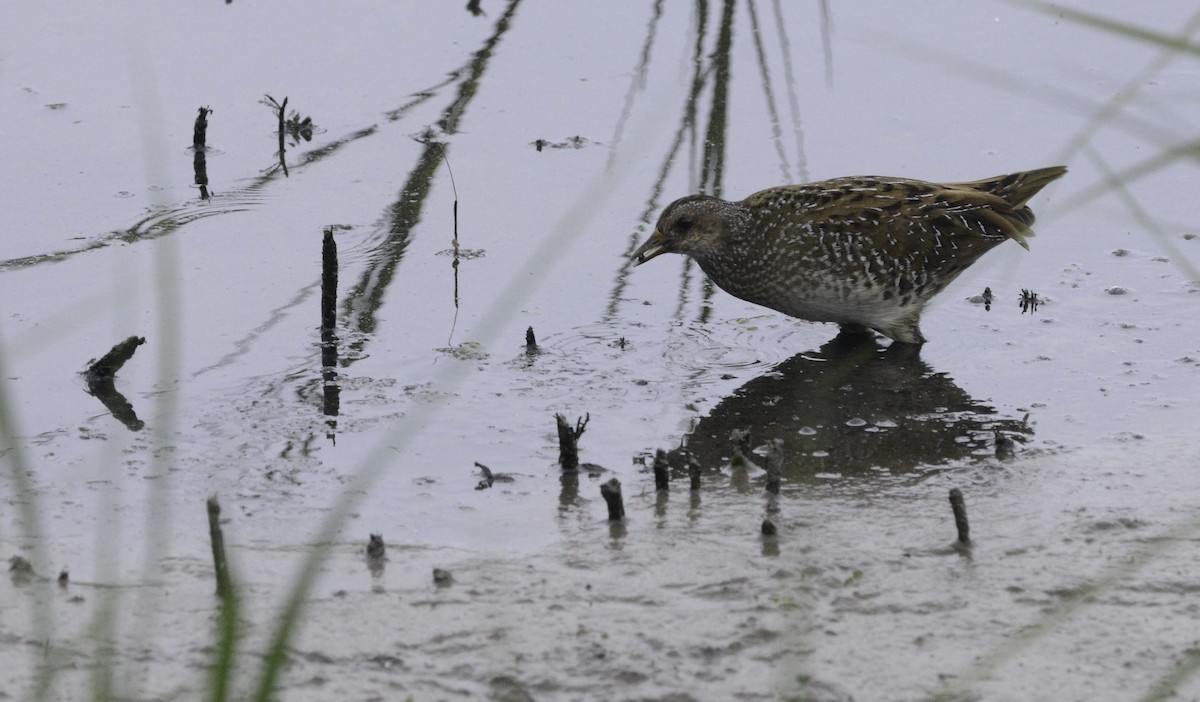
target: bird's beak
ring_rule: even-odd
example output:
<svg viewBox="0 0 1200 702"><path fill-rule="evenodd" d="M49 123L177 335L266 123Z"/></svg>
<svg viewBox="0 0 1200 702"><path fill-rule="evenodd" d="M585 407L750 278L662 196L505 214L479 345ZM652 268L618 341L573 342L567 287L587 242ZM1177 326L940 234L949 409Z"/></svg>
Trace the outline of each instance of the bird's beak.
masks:
<svg viewBox="0 0 1200 702"><path fill-rule="evenodd" d="M646 242L641 245L634 253L632 257L635 261L634 266L640 265L660 255L669 251L666 237L656 228Z"/></svg>

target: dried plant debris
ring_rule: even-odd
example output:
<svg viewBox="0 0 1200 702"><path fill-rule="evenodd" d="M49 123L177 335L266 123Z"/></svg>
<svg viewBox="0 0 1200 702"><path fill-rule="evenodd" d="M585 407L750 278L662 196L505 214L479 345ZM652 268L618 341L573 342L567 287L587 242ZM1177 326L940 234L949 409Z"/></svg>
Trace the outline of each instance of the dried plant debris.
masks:
<svg viewBox="0 0 1200 702"><path fill-rule="evenodd" d="M475 490L482 490L491 488L495 482L509 483L514 482L515 478L511 474L494 472L487 466L479 462L474 462L475 467L479 469L483 477L477 484Z"/></svg>
<svg viewBox="0 0 1200 702"><path fill-rule="evenodd" d="M269 95L264 95L263 99L258 102L273 110L279 122L280 128L291 140L293 145L298 145L301 141L310 142L314 133L320 131L310 116L303 116L296 110L286 111L288 100L286 96L281 103Z"/></svg>
<svg viewBox="0 0 1200 702"><path fill-rule="evenodd" d="M580 149L590 144L598 144L600 143L578 135L569 137L562 141L557 142L539 138L529 144L540 152L546 149Z"/></svg>
<svg viewBox="0 0 1200 702"><path fill-rule="evenodd" d="M1027 289L1022 289L1019 301L1022 315L1027 312L1032 315L1044 301L1037 293Z"/></svg>

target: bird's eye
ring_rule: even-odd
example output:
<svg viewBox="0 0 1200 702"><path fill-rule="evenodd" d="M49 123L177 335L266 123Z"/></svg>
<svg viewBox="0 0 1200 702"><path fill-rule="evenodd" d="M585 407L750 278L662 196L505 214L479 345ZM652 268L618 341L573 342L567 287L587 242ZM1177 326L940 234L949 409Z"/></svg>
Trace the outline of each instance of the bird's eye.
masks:
<svg viewBox="0 0 1200 702"><path fill-rule="evenodd" d="M682 218L676 222L674 229L681 234L685 234L691 230L694 225L694 220L687 218Z"/></svg>

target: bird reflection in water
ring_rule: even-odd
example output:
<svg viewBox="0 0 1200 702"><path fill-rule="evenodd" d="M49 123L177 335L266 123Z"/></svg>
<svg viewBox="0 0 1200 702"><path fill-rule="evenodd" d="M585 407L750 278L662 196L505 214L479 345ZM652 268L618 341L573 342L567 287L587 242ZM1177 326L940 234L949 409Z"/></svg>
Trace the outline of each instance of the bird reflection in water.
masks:
<svg viewBox="0 0 1200 702"><path fill-rule="evenodd" d="M729 465L737 450L733 439L748 431L753 447L776 446L784 453L783 475L787 482L811 481L820 474L861 475L885 470L894 474L971 458L996 454L996 437L1023 442L1033 435L1032 428L1023 420L999 416L994 408L973 400L946 375L934 371L919 358L919 347L900 343L881 349L870 334L842 333L814 352L801 353L744 384L701 419L686 439L687 451L707 470ZM682 451L677 449L672 455L674 472L687 471ZM761 467L767 464L762 458L752 457Z"/></svg>

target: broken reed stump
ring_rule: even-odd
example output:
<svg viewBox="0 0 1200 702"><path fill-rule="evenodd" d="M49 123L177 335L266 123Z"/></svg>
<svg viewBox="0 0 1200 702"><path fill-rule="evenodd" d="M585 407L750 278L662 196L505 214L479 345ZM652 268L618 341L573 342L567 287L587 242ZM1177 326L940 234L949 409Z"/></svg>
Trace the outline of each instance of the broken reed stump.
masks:
<svg viewBox="0 0 1200 702"><path fill-rule="evenodd" d="M751 437L749 429L734 429L731 433L729 438L732 445L731 467L738 468L743 468L753 464L749 457L751 450L750 443Z"/></svg>
<svg viewBox="0 0 1200 702"><path fill-rule="evenodd" d="M326 417L337 417L340 412L340 388L337 370L338 358L337 311L338 263L338 251L332 227L327 227L323 233L322 256L320 329L323 385L323 412ZM331 429L336 425L331 420L330 425Z"/></svg>
<svg viewBox="0 0 1200 702"><path fill-rule="evenodd" d="M578 418L573 429L563 414L555 414L559 444L559 462L563 471L575 472L579 470L578 439L584 432L587 424L590 419L590 412L583 418Z"/></svg>
<svg viewBox="0 0 1200 702"><path fill-rule="evenodd" d="M670 466L668 462L666 452L662 449L658 449L653 462L653 472L657 491L668 491L670 479Z"/></svg>
<svg viewBox="0 0 1200 702"><path fill-rule="evenodd" d="M610 522L614 522L623 521L625 514L621 489L621 485L618 479L614 477L601 485L600 490L608 509L608 518Z"/></svg>
<svg viewBox="0 0 1200 702"><path fill-rule="evenodd" d="M699 463L689 452L685 451L684 453L688 469L690 481L690 490L697 493L701 488L701 467Z"/></svg>
<svg viewBox="0 0 1200 702"><path fill-rule="evenodd" d="M956 546L964 548L969 548L971 544L969 533L969 527L964 498L961 491L957 488L954 488L949 491L949 500L951 505L957 532L957 537Z"/></svg>
<svg viewBox="0 0 1200 702"><path fill-rule="evenodd" d="M231 594L231 586L221 528L219 523L220 507L217 496L213 495L207 499L207 508L211 545L217 584L216 593L220 598L225 599Z"/></svg>
<svg viewBox="0 0 1200 702"><path fill-rule="evenodd" d="M199 187L201 200L206 200L210 197L208 189L209 182L206 163L206 133L208 124L207 117L212 112L211 108L200 106L198 115L194 123L193 138L193 151L194 183Z"/></svg>
<svg viewBox="0 0 1200 702"><path fill-rule="evenodd" d="M530 325L527 329L525 336L525 353L529 356L533 356L540 353L540 349L537 344L533 328Z"/></svg>
<svg viewBox="0 0 1200 702"><path fill-rule="evenodd" d="M138 346L146 342L144 337L131 336L116 345L100 359L91 361L84 372L84 376L88 393L97 398L111 412L113 417L133 431L140 431L146 425L138 418L132 404L115 388L115 375L120 369L134 354Z"/></svg>
<svg viewBox="0 0 1200 702"><path fill-rule="evenodd" d="M766 460L767 468L767 475L766 490L773 495L779 495L781 481L784 456L782 439L775 439L771 441L768 451Z"/></svg>
<svg viewBox="0 0 1200 702"><path fill-rule="evenodd" d="M369 540L365 550L367 558L373 561L380 561L386 559L386 546L381 533L370 533Z"/></svg>
<svg viewBox="0 0 1200 702"><path fill-rule="evenodd" d="M1002 460L1006 460L1012 457L1015 447L1015 443L1013 439L1001 432L1001 429L994 429L995 445L995 454L998 459Z"/></svg>
<svg viewBox="0 0 1200 702"><path fill-rule="evenodd" d="M194 153L193 165L194 167L194 182L198 187L200 191L200 196L203 201L211 198L208 189L209 180L207 175L206 160L206 151L202 148L195 148Z"/></svg>
<svg viewBox="0 0 1200 702"><path fill-rule="evenodd" d="M286 123L285 114L288 101L288 97L286 96L277 109L278 135L278 142L280 158L280 162L286 177L287 173L286 162L284 157L285 151L285 145Z"/></svg>
<svg viewBox="0 0 1200 702"><path fill-rule="evenodd" d="M207 116L214 111L210 108L206 106L198 108L198 115L194 123L193 138L193 147L198 150L203 150L206 146Z"/></svg>
<svg viewBox="0 0 1200 702"><path fill-rule="evenodd" d="M288 177L288 171L286 163L286 150L285 136L287 132L287 122L285 118L288 99L286 96L281 104L269 95L264 95L264 99L258 102L266 106L276 114L277 122L278 144L278 155L280 167L286 177Z"/></svg>
<svg viewBox="0 0 1200 702"><path fill-rule="evenodd" d="M332 336L336 328L336 309L338 278L338 252L332 226L323 230L321 290L321 319L322 341L335 340Z"/></svg>

